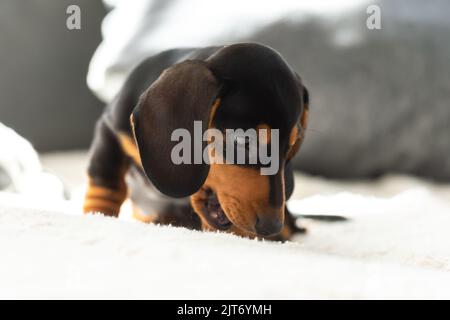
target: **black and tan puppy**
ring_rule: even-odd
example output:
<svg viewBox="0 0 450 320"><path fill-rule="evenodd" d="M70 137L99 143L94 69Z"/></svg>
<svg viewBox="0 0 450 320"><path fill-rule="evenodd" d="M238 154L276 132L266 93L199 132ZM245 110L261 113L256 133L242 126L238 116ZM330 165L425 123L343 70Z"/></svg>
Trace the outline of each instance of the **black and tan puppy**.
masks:
<svg viewBox="0 0 450 320"><path fill-rule="evenodd" d="M293 218L286 209L286 201L292 194L294 181L290 160L298 151L303 140L308 116L308 93L301 80L277 52L270 48L259 44L242 43L229 46L170 50L149 58L138 66L129 77L117 98L107 107L96 128L88 171L89 184L84 205L84 212L97 212L116 217L124 200L130 196L137 217L145 221L178 225L196 229L229 231L243 236L288 239L297 230ZM213 127L223 132L227 129L279 129L279 169L274 175L262 175L259 169L263 165L227 164L174 164L171 158L171 151L178 142L172 141L171 136L175 129L182 128L193 134L195 121L202 121L202 131ZM268 135L267 140L259 143L272 144ZM202 149L206 147L208 141L202 141Z"/></svg>

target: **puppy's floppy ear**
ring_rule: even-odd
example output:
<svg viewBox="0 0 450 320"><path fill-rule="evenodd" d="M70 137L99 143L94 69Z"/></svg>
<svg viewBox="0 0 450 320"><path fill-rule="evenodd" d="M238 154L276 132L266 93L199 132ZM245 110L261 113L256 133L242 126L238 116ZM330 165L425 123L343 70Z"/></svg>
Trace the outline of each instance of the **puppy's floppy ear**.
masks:
<svg viewBox="0 0 450 320"><path fill-rule="evenodd" d="M298 131L299 135L303 135L304 137L304 132L307 127L310 107L310 98L309 91L303 83L303 82L300 76L296 73L294 73L296 78L297 78L297 86L301 93L303 106L302 113L299 120L298 125L302 130Z"/></svg>
<svg viewBox="0 0 450 320"><path fill-rule="evenodd" d="M310 106L310 100L309 93L308 89L304 86L303 87L303 112L300 118L300 120L302 140L304 139L305 131L307 129L308 125Z"/></svg>
<svg viewBox="0 0 450 320"><path fill-rule="evenodd" d="M293 131L294 136L291 136L290 141L290 149L287 156L287 161L290 161L295 155L299 151L304 139L305 135L305 131L308 125L309 113L309 102L310 104L309 92L303 84L302 86L303 109L297 124Z"/></svg>
<svg viewBox="0 0 450 320"><path fill-rule="evenodd" d="M303 85L303 101L304 109L308 109L309 111L309 102L310 104L309 92L307 88Z"/></svg>
<svg viewBox="0 0 450 320"><path fill-rule="evenodd" d="M289 200L293 193L294 189L295 182L294 181L294 175L292 166L292 162L288 161L285 165L284 170L284 175L285 193L285 197L286 201Z"/></svg>
<svg viewBox="0 0 450 320"><path fill-rule="evenodd" d="M194 150L201 149L201 153L206 146L206 142L199 143L194 140L194 121L202 121L202 134L208 127L212 106L219 93L220 86L219 82L203 61L189 60L166 69L161 75L142 95L139 102L132 115L132 124L135 137L138 147L142 165L147 176L156 188L164 194L173 197L186 197L196 192L203 184L209 172L209 166L201 161L201 164L194 164ZM190 133L191 141L191 164L174 164L171 158L172 148L180 142L170 140L174 129L185 129Z"/></svg>

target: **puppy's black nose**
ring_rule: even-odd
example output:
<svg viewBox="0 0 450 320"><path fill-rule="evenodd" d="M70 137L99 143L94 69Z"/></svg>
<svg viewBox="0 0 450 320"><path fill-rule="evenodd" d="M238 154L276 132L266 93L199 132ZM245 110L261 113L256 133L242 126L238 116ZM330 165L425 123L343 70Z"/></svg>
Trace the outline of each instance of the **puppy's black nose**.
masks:
<svg viewBox="0 0 450 320"><path fill-rule="evenodd" d="M263 236L270 236L275 235L281 232L283 225L282 221L279 219L272 218L258 217L255 227L257 234Z"/></svg>

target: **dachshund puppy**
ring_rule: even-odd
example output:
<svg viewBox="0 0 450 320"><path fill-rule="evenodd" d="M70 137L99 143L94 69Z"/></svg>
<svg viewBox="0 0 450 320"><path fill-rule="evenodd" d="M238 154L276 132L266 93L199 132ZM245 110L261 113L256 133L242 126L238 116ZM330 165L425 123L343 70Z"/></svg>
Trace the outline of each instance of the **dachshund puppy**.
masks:
<svg viewBox="0 0 450 320"><path fill-rule="evenodd" d="M170 50L148 58L131 73L118 96L106 108L96 127L88 168L89 184L84 204L84 212L98 212L110 216L118 216L122 203L129 197L133 205L135 218L148 222L177 225L195 229L228 231L242 236L286 240L296 231L295 221L286 208L286 200L292 195L294 184L293 173L290 161L298 151L303 141L307 124L309 95L300 78L275 50L263 45L251 43L242 43L229 46ZM279 163L278 170L268 175L261 173L266 164L259 160L255 163L217 162L200 161L173 163L173 153L178 144L173 133L178 129L195 137L197 128L202 133L212 129L225 134L230 129L265 131L270 134L258 135L257 149L277 144L277 148L269 148ZM235 135L232 139L224 139L227 154L238 144L247 150L251 141ZM196 156L195 152L206 150L211 139L192 142L190 151ZM226 153L217 152L216 156L224 158ZM276 140L269 132L276 132ZM215 155L208 151L209 156Z"/></svg>

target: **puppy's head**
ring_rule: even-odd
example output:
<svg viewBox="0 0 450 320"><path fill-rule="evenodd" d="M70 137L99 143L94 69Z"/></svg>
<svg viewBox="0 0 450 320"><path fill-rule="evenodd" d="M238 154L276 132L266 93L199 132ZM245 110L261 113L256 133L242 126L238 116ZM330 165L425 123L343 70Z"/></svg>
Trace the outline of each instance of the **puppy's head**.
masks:
<svg viewBox="0 0 450 320"><path fill-rule="evenodd" d="M133 128L144 171L155 187L168 196L177 197L191 196L192 206L201 219L205 228L215 230L227 230L245 236L269 236L279 233L283 227L285 202L292 192L293 179L289 161L298 150L302 142L308 114L308 94L300 79L275 50L257 44L238 44L223 48L205 61L190 60L170 67L144 92L132 116ZM207 149L208 143L219 140L223 151ZM223 136L203 136L204 131L212 128ZM270 156L270 164L260 157L262 147ZM247 133L250 128L256 133L254 137L235 133ZM244 159L237 159L238 150L244 150ZM180 149L180 136L183 136L184 149ZM181 160L174 161L174 154L180 156ZM268 166L275 169L264 173ZM209 161L204 159L214 158L216 163ZM250 161L252 151L255 157Z"/></svg>

